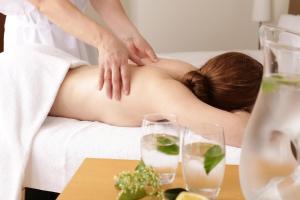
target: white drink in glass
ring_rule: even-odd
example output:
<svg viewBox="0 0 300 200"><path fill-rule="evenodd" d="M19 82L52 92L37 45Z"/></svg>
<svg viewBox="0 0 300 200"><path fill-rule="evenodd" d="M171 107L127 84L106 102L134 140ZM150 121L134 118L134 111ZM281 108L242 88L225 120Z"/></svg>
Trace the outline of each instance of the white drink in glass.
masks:
<svg viewBox="0 0 300 200"><path fill-rule="evenodd" d="M143 136L141 140L141 149L142 159L144 163L148 166L152 166L156 172L160 175L161 184L167 184L173 182L175 178L176 172L177 167L179 159L179 137L171 135L165 134L159 134L148 134ZM164 140L164 142L160 142L159 138Z"/></svg>
<svg viewBox="0 0 300 200"><path fill-rule="evenodd" d="M196 143L188 144L183 146L183 169L184 179L186 184L187 190L192 192L201 194L211 199L215 199L219 193L220 189L223 179L225 168L225 159L223 159L207 174L204 167L204 156L207 150L215 144L202 143L198 142L200 143Z"/></svg>
<svg viewBox="0 0 300 200"><path fill-rule="evenodd" d="M217 125L213 124L203 123L199 123L194 131L187 129L183 137L182 154L182 158L183 176L187 190L196 193L200 194L212 200L216 199L219 193L223 179L225 168L225 141L223 128Z"/></svg>

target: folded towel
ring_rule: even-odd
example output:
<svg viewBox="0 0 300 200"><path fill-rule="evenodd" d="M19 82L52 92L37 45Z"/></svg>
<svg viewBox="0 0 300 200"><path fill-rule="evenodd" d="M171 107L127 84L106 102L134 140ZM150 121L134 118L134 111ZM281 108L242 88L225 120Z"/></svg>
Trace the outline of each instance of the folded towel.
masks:
<svg viewBox="0 0 300 200"><path fill-rule="evenodd" d="M0 100L0 199L11 200L20 199L24 173L31 150L31 145L34 138L48 114L55 99L58 90L69 68L86 64L86 63L61 51L51 47L36 45L18 47L12 51L6 52L0 54L0 89L1 93Z"/></svg>

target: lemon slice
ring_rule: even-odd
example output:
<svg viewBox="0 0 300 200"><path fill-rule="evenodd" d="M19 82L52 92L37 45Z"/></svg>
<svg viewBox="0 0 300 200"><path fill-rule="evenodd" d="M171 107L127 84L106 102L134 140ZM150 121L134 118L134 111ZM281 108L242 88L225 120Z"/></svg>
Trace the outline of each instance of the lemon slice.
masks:
<svg viewBox="0 0 300 200"><path fill-rule="evenodd" d="M178 200L209 200L209 199L201 195L189 192L181 192L177 198L175 199Z"/></svg>

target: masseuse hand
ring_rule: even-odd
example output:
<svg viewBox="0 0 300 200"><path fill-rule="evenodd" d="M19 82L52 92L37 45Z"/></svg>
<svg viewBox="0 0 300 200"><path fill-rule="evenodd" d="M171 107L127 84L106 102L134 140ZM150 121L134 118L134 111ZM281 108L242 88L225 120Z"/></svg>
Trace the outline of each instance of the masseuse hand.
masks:
<svg viewBox="0 0 300 200"><path fill-rule="evenodd" d="M123 42L126 46L129 52L129 58L136 64L141 66L147 64L143 62L143 59L146 59L151 61L152 62L156 62L159 60L158 59L153 49L152 48L144 38L138 33L134 34L136 35L123 36L119 36L119 37Z"/></svg>
<svg viewBox="0 0 300 200"><path fill-rule="evenodd" d="M99 88L100 90L105 86L106 93L109 98L113 98L117 100L121 99L122 89L127 96L130 91L130 73L129 69L127 65L129 59L138 65L145 65L142 61L143 58L149 58L153 62L159 61L158 60L153 50L149 44L138 33L136 36L128 37L122 37L119 39L112 35L106 36L105 40L102 40L101 44L98 48L99 54L99 69L100 73L99 78Z"/></svg>
<svg viewBox="0 0 300 200"><path fill-rule="evenodd" d="M101 43L98 48L99 56L99 88L101 91L104 85L106 93L109 98L113 98L119 101L121 97L122 89L127 96L130 91L130 75L129 69L127 65L128 63L129 53L125 45L118 39L112 35L106 35L103 39Z"/></svg>

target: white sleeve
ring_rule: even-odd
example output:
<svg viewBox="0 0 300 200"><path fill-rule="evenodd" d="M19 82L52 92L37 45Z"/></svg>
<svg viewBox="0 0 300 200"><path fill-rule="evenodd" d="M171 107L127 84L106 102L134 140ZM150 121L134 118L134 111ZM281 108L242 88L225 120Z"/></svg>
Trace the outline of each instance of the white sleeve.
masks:
<svg viewBox="0 0 300 200"><path fill-rule="evenodd" d="M0 13L2 13L6 15L21 15L29 12L35 9L35 7L27 0L0 0Z"/></svg>

